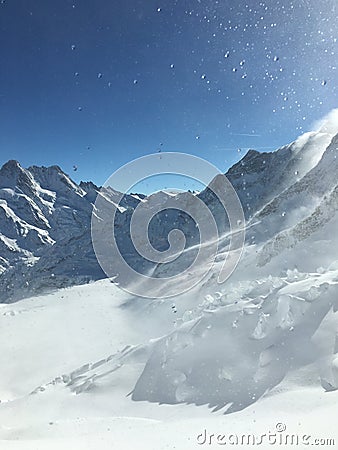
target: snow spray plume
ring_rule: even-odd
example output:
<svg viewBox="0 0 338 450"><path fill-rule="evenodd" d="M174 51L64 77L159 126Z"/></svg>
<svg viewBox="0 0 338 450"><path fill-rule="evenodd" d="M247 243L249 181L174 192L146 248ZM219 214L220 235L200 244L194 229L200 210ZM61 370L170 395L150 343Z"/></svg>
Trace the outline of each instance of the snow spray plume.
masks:
<svg viewBox="0 0 338 450"><path fill-rule="evenodd" d="M168 174L188 177L206 185L212 179L208 187L209 194L213 195L223 207L228 219L227 248L228 253L218 277L220 283L227 279L238 264L243 248L245 236L244 226L245 222L243 210L238 197L230 182L215 166L200 158L185 153L169 153L153 154L134 160L119 169L111 175L99 192L93 210L91 227L93 248L99 263L108 277L113 278L115 283L130 294L150 298L165 298L178 295L189 290L203 280L211 268L219 251L219 230L213 214L201 197L189 192L182 193L178 195L154 194L139 202L136 207L126 206L126 194L139 182L156 175ZM199 241L188 248L185 230L177 227L174 220L166 238L166 248L160 250L154 246L148 232L152 222L161 214L168 218L174 211L178 214L174 217L188 218L194 222ZM129 225L129 231L121 241L116 232L118 225L117 216ZM170 225L170 218L165 220L165 230ZM111 187L119 187L121 192L114 191ZM180 268L173 274L173 267Z"/></svg>
<svg viewBox="0 0 338 450"><path fill-rule="evenodd" d="M330 134L334 136L338 133L338 108L331 110L324 118L317 122L315 124L313 128L316 132L326 133Z"/></svg>

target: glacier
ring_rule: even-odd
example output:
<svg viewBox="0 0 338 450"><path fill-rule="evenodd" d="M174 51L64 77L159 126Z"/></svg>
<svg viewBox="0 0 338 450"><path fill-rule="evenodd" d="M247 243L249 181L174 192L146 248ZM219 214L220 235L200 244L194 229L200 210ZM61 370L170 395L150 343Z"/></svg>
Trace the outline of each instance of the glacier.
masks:
<svg viewBox="0 0 338 450"><path fill-rule="evenodd" d="M242 203L245 217L246 238L242 257L236 270L225 283L218 283L218 274L227 254L229 242L227 215L210 188L196 194L211 210L220 232L219 254L202 282L187 292L170 299L139 298L122 291L114 280L107 279L96 259L91 240L90 223L94 204L99 194L118 211L116 225L121 250L131 264L160 278L174 273L182 287L187 281L182 269L189 263L196 241L196 225L172 209L167 216L159 216L150 229L151 241L157 249L165 249L168 232L178 223L189 244L179 260L166 265L144 264L133 250L128 230L133 212L140 202L151 204L149 197L139 194L125 194L119 203L120 194L112 188L104 190L90 182L76 183L57 166L22 168L17 161L9 161L0 170L0 347L1 351L0 396L0 444L5 443L6 448L56 448L64 442L71 448L107 448L130 448L165 449L169 444L181 448L197 448L196 436L205 428L222 431L222 426L237 432L271 429L276 422L284 422L294 434L300 427L306 432L338 438L335 428L338 394L338 240L336 232L338 224L338 126L334 113L315 130L270 154L251 150L226 173ZM160 191L151 201L170 204L170 194ZM182 203L189 201L185 193L179 193ZM199 269L192 276L199 277Z"/></svg>

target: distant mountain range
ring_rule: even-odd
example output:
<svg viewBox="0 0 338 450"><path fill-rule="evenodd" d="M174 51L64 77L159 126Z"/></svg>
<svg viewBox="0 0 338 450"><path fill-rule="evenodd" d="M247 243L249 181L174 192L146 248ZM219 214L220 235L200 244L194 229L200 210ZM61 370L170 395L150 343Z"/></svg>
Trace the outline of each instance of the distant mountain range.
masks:
<svg viewBox="0 0 338 450"><path fill-rule="evenodd" d="M96 259L91 242L91 216L95 200L100 191L99 187L90 182L75 183L59 166L22 168L18 162L12 160L4 164L0 171L0 302L12 302L32 294L56 288L85 283L106 277ZM262 268L283 252L298 245L312 235L337 222L338 200L338 135L329 130L307 133L294 142L271 153L260 153L252 149L226 173L241 201L247 223L247 247L255 243L257 247L254 264ZM157 249L164 249L167 244L166 237L173 226L183 230L187 239L187 245L192 245L198 241L195 224L175 211L170 211L169 216L160 213L149 229L150 240ZM139 266L139 255L134 251L129 234L129 225L132 214L139 202L147 202L148 198L142 195L126 194L121 201L116 221L117 239L128 261ZM196 195L207 204L214 216L220 232L226 231L228 225L225 212L210 188ZM112 204L119 194L112 189L105 189L105 195ZM156 194L164 207L169 194L161 192ZM148 270L147 264L142 270Z"/></svg>

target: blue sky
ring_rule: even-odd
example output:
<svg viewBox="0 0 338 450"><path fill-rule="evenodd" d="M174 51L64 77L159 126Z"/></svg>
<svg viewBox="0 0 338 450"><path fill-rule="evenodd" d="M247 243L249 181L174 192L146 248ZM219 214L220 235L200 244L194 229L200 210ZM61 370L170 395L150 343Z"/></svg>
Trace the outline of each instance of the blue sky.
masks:
<svg viewBox="0 0 338 450"><path fill-rule="evenodd" d="M58 164L77 181L90 179L101 185L112 172L132 159L160 150L189 153L205 158L224 171L241 157L247 148L269 151L289 142L338 105L337 47L338 27L337 0L262 1L196 0L99 0L95 2L87 0L1 0L0 8L0 165L10 159L18 159L23 166ZM75 173L72 169L74 163L79 168Z"/></svg>

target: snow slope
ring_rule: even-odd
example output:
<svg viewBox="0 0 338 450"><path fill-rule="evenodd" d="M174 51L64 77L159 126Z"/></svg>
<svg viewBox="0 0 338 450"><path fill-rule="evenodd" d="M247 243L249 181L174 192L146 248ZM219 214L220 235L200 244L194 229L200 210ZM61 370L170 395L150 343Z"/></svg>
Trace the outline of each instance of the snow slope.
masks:
<svg viewBox="0 0 338 450"><path fill-rule="evenodd" d="M55 449L63 446L70 449L129 449L136 448L154 450L173 448L193 449L200 447L206 436L216 445L216 434L233 435L275 433L277 424L285 424L287 432L319 438L338 439L336 423L338 392L325 392L319 381L320 374L327 387L338 382L337 357L332 354L338 319L328 305L337 298L338 269L319 274L308 275L291 273L284 279L270 278L238 284L228 292L211 293L196 304L196 291L186 295L176 301L177 313L173 313L170 303L131 299L114 285L106 281L61 290L49 295L27 299L12 305L3 305L0 309L1 359L0 392L0 449ZM231 401L240 412L224 415L226 407L212 414L206 406L194 406L203 403L220 406ZM272 447L266 442L261 448Z"/></svg>

